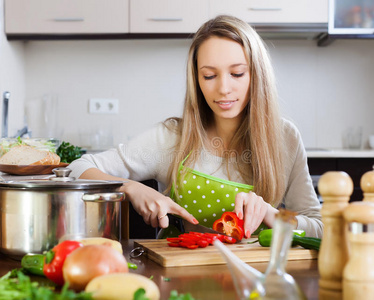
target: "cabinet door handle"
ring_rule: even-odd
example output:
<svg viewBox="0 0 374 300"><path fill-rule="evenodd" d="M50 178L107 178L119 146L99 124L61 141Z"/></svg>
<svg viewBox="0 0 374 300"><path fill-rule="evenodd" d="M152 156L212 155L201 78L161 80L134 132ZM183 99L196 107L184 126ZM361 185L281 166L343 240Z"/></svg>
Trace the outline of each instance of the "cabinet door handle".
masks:
<svg viewBox="0 0 374 300"><path fill-rule="evenodd" d="M76 18L54 18L53 20L57 22L83 22L84 20L84 18L79 18L80 17Z"/></svg>
<svg viewBox="0 0 374 300"><path fill-rule="evenodd" d="M176 22L183 21L183 18L179 17L174 18L170 17L172 18L162 17L153 17L155 18L150 18L149 20L158 22L162 21L161 22L167 21Z"/></svg>
<svg viewBox="0 0 374 300"><path fill-rule="evenodd" d="M271 7L268 8L264 7L252 7L248 8L249 10L256 11L281 11L282 9L283 8Z"/></svg>

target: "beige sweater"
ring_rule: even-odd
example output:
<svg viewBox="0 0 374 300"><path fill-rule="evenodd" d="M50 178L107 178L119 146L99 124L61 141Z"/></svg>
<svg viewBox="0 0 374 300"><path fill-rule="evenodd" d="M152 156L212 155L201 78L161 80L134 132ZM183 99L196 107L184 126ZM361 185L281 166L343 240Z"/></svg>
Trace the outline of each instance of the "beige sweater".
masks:
<svg viewBox="0 0 374 300"><path fill-rule="evenodd" d="M160 123L155 127L124 144L120 144L117 148L93 155L87 154L70 164L69 168L73 170L71 175L77 178L86 170L90 168L96 168L111 175L138 181L153 179L158 181L162 190L167 184L167 174L171 161L171 155L176 139L176 135ZM306 154L299 131L291 122L284 120L283 123L286 145L285 173L286 191L283 200L283 204L286 209L297 212L298 228L305 230L307 236L322 237L323 226L320 213L320 204L313 187L307 164ZM222 159L203 150L201 160L197 162L194 168L202 172L221 178L244 183L240 177L232 178L232 174L237 174L230 170L231 178L228 178L225 168L222 168Z"/></svg>

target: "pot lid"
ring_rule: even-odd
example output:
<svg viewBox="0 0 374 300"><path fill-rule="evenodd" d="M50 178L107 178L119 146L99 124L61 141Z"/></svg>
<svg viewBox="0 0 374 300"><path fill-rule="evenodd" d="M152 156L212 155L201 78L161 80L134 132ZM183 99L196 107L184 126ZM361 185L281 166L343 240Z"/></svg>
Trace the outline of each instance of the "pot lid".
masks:
<svg viewBox="0 0 374 300"><path fill-rule="evenodd" d="M95 189L111 189L118 188L122 186L124 182L118 181L89 180L82 179L78 179L73 181L53 181L46 179L32 179L34 180L16 181L12 180L8 181L4 181L0 182L0 188L19 188L42 189Z"/></svg>
<svg viewBox="0 0 374 300"><path fill-rule="evenodd" d="M95 189L111 189L118 188L122 186L124 182L122 181L99 180L83 179L76 179L73 177L69 177L71 170L67 168L57 168L52 170L56 175L46 179L16 180L0 181L0 188L9 188L32 189L76 189L80 190Z"/></svg>

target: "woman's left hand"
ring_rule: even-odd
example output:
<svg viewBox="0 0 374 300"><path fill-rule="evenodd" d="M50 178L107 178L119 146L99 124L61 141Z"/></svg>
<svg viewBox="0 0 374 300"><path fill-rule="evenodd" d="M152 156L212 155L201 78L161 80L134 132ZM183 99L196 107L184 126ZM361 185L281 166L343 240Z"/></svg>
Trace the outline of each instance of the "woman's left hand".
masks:
<svg viewBox="0 0 374 300"><path fill-rule="evenodd" d="M267 226L271 228L273 224L275 216L278 210L274 208L268 203L264 201L262 197L255 194L255 193L251 191L248 193L242 192L237 194L235 200L235 212L240 219L244 219L244 227L245 237L249 238L254 231L258 228L263 221Z"/></svg>

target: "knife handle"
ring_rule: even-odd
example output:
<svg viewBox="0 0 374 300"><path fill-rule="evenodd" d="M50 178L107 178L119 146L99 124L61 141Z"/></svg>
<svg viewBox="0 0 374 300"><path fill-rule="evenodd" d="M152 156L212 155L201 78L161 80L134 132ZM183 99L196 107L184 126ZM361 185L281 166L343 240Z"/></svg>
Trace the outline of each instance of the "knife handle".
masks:
<svg viewBox="0 0 374 300"><path fill-rule="evenodd" d="M169 226L172 225L174 225L181 233L185 233L185 231L182 219L179 217L172 214L167 214L167 215L169 219Z"/></svg>

